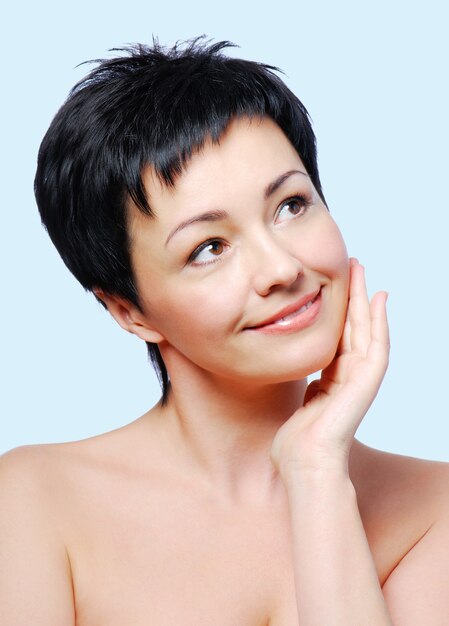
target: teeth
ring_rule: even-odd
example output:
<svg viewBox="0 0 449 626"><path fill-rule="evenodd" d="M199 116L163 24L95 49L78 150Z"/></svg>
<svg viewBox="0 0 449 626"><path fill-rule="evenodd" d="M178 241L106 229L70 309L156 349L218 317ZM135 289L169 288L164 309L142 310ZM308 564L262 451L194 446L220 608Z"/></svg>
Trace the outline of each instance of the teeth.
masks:
<svg viewBox="0 0 449 626"><path fill-rule="evenodd" d="M296 311L278 320L277 323L279 323L287 321L299 314L300 314L308 309L313 304L313 300L310 301L306 303L306 304Z"/></svg>

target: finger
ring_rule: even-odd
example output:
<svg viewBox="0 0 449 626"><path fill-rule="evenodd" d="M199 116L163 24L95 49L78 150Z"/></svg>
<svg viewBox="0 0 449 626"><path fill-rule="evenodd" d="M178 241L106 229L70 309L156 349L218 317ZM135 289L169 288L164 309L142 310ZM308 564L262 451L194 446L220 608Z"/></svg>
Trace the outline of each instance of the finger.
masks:
<svg viewBox="0 0 449 626"><path fill-rule="evenodd" d="M378 367L380 371L385 371L388 364L390 346L389 331L386 307L386 303L388 296L388 292L378 292L373 296L370 307L371 319L371 339L367 354L367 358Z"/></svg>
<svg viewBox="0 0 449 626"><path fill-rule="evenodd" d="M337 356L347 353L351 351L351 343L350 339L351 335L351 326L349 318L349 293L348 298L346 309L345 318L342 334L339 341L336 353ZM352 256L349 260L349 268L358 263L358 259Z"/></svg>
<svg viewBox="0 0 449 626"><path fill-rule="evenodd" d="M345 321L343 330L338 346L336 354L338 356L342 354L347 353L351 351L351 326L349 318L349 308L348 306L346 313Z"/></svg>
<svg viewBox="0 0 449 626"><path fill-rule="evenodd" d="M351 268L349 308L349 318L351 330L350 338L351 346L351 350L358 352L365 355L371 339L371 320L369 300L366 287L364 267L356 262Z"/></svg>

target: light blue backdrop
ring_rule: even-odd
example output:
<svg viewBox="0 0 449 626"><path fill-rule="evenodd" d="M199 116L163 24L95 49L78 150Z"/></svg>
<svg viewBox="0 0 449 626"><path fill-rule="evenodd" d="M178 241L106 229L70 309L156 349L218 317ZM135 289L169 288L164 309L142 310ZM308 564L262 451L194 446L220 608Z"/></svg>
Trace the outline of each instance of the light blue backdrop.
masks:
<svg viewBox="0 0 449 626"><path fill-rule="evenodd" d="M84 60L105 56L109 48L131 42L148 42L155 33L164 44L205 33L217 40L228 39L242 46L235 54L280 66L287 73L286 81L309 108L317 135L322 179L329 206L342 230L350 253L366 265L369 290L388 289L392 347L390 368L378 398L358 431L359 438L369 445L404 454L449 461L449 429L446 391L449 347L447 297L449 207L447 191L448 151L448 16L441 1L421 3L388 1L366 2L286 2L251 4L229 0L225 3L169 2L156 6L150 2L79 2L68 5L44 0L26 8L22 5L3 13L1 122L2 136L1 270L2 274L1 337L0 452L21 444L79 439L120 426L144 413L158 399L158 388L142 343L120 330L68 273L41 227L32 193L36 154L44 132L70 88L88 69L74 67Z"/></svg>

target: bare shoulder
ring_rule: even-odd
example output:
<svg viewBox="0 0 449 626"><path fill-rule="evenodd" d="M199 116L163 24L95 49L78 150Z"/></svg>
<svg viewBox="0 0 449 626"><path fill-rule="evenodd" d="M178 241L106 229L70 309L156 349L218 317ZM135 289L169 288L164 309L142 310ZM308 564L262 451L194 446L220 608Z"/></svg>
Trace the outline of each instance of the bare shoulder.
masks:
<svg viewBox="0 0 449 626"><path fill-rule="evenodd" d="M55 502L67 486L66 482L74 465L83 455L86 448L84 441L76 442L52 444L39 444L22 446L11 450L0 456L0 486L3 494L16 492L18 497L26 495L31 498L30 505L34 502L38 502L40 507L48 506L51 502Z"/></svg>
<svg viewBox="0 0 449 626"><path fill-rule="evenodd" d="M63 458L57 451L59 444L53 445L31 445L19 447L11 450L0 456L0 497L20 500L26 498L30 507L37 505L42 509L49 504L55 495L54 489L60 477L59 468L61 463L57 460Z"/></svg>
<svg viewBox="0 0 449 626"><path fill-rule="evenodd" d="M390 453L363 446L357 449L354 459L354 469L355 483L359 485L358 493L368 536L378 568L381 585L393 623L399 626L419 626L423 624L446 624L449 608L449 463Z"/></svg>
<svg viewBox="0 0 449 626"><path fill-rule="evenodd" d="M74 591L74 574L80 553L86 544L83 537L101 537L109 519L107 507L117 508L120 504L124 480L132 475L136 465L135 454L138 429L131 425L103 435L79 441L56 444L33 445L16 448L0 456L0 623L6 626L29 623L35 626L72 626L75 622Z"/></svg>
<svg viewBox="0 0 449 626"><path fill-rule="evenodd" d="M38 626L67 626L75 623L70 563L64 540L64 531L58 511L58 503L62 494L52 457L45 446L28 446L10 451L0 457L0 622L6 626L28 623Z"/></svg>
<svg viewBox="0 0 449 626"><path fill-rule="evenodd" d="M62 513L65 508L65 503L69 497L70 483L73 478L74 453L78 445L64 444L47 444L29 445L16 448L0 456L0 510L9 512L11 519L14 514L17 519L16 524L20 524L33 517L36 525L40 522L55 532L54 537L60 537L63 541L63 534Z"/></svg>
<svg viewBox="0 0 449 626"><path fill-rule="evenodd" d="M60 485L65 491L73 480L74 472L111 470L113 465L124 467L127 463L131 465L139 446L142 442L142 432L145 431L147 451L153 440L151 428L146 428L147 423L151 420L146 420L142 417L120 428L84 439L62 443L29 445L12 449L0 456L0 480L4 484L12 484L16 480L32 484L34 489L41 487L48 494L49 498L54 498L55 494L49 487L56 488Z"/></svg>
<svg viewBox="0 0 449 626"><path fill-rule="evenodd" d="M449 517L449 463L423 459L410 456L392 453L366 446L356 440L351 454L350 467L351 478L356 490L359 509L367 536L376 564L381 584L385 584L391 575L405 559L423 539L436 524L445 524ZM449 524L447 528L449 538Z"/></svg>
<svg viewBox="0 0 449 626"><path fill-rule="evenodd" d="M354 474L354 480L360 494L360 498L368 507L368 500L375 500L378 507L380 498L384 499L388 507L393 507L395 501L398 507L419 506L427 514L437 516L449 513L449 463L445 462L425 459L388 452L367 446L357 441L353 462Z"/></svg>
<svg viewBox="0 0 449 626"><path fill-rule="evenodd" d="M139 419L115 430L81 440L62 443L32 445L16 448L0 456L0 498L21 501L30 509L34 507L55 524L65 536L71 536L79 520L79 516L92 506L92 501L102 497L107 497L105 493L114 493L118 495L120 487L128 486L130 482L136 483L144 475L151 475L158 444L151 427L147 427L149 420Z"/></svg>

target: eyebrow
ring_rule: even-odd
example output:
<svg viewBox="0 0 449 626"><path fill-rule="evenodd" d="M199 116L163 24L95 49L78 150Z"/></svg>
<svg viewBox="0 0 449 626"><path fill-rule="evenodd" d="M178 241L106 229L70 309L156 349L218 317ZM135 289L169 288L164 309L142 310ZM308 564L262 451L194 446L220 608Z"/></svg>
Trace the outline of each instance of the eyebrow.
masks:
<svg viewBox="0 0 449 626"><path fill-rule="evenodd" d="M216 210L212 211L208 211L183 221L175 228L171 231L166 240L165 245L167 245L172 237L178 232L183 229L195 223L200 222L209 222L222 221L228 217L228 213L223 210Z"/></svg>
<svg viewBox="0 0 449 626"><path fill-rule="evenodd" d="M290 177L295 174L300 174L308 178L309 178L307 174L300 170L290 170L282 174L266 187L264 194L264 198L267 199Z"/></svg>
<svg viewBox="0 0 449 626"><path fill-rule="evenodd" d="M165 245L166 246L175 234L193 224L200 222L213 222L225 220L229 215L225 210L214 210L202 213L183 221L179 224L171 231L166 240ZM289 170L279 176L266 187L264 191L264 198L267 199L289 178L293 175L300 174L308 178L308 175L304 172L300 170Z"/></svg>

